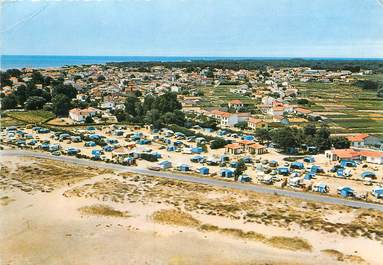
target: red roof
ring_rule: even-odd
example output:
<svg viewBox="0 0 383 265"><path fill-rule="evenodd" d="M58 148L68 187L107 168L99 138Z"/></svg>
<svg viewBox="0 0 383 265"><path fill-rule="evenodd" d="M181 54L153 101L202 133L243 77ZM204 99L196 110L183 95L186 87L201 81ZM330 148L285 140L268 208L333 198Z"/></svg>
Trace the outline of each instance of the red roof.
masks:
<svg viewBox="0 0 383 265"><path fill-rule="evenodd" d="M305 114L309 114L313 112L312 111L304 108L296 108L295 111L299 113Z"/></svg>
<svg viewBox="0 0 383 265"><path fill-rule="evenodd" d="M336 150L332 150L332 153L337 155L340 158L349 158L356 157L360 156L360 152L357 151L352 149L334 149Z"/></svg>
<svg viewBox="0 0 383 265"><path fill-rule="evenodd" d="M265 148L263 145L256 143L253 144L249 146L256 149Z"/></svg>
<svg viewBox="0 0 383 265"><path fill-rule="evenodd" d="M237 143L234 143L226 145L226 148L233 149L238 149L243 148Z"/></svg>
<svg viewBox="0 0 383 265"><path fill-rule="evenodd" d="M360 142L367 138L370 135L366 134L359 134L357 135L345 137L351 142Z"/></svg>
<svg viewBox="0 0 383 265"><path fill-rule="evenodd" d="M228 103L233 104L239 105L244 104L240 101L242 100L236 99L232 100Z"/></svg>
<svg viewBox="0 0 383 265"><path fill-rule="evenodd" d="M361 150L360 153L361 156L370 157L383 157L383 152L376 151L366 150Z"/></svg>

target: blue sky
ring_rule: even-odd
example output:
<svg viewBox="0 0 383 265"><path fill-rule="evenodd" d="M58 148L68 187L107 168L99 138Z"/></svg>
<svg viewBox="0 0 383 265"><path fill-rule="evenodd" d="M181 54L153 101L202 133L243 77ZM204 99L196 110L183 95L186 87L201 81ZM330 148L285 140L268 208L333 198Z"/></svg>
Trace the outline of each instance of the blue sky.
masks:
<svg viewBox="0 0 383 265"><path fill-rule="evenodd" d="M52 55L117 55L170 56L249 56L272 57L383 57L383 5L377 0L161 0L47 1L7 1L2 7L0 34L3 54Z"/></svg>

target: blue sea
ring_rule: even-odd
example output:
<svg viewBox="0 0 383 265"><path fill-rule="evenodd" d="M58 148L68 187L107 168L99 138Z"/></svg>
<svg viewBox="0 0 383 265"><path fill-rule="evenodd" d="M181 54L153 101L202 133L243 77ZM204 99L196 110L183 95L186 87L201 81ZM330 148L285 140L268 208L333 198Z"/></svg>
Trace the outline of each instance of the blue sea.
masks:
<svg viewBox="0 0 383 265"><path fill-rule="evenodd" d="M289 59L294 59L290 57L185 57L172 57L150 56L75 56L35 55L0 55L0 69L7 70L5 69L22 68L37 68L60 67L68 65L79 65L100 64L104 64L110 62L179 62L197 60L242 60L246 59L253 60L266 60ZM311 59L318 60L322 59L335 60L381 60L383 59L363 58L302 58L305 59Z"/></svg>

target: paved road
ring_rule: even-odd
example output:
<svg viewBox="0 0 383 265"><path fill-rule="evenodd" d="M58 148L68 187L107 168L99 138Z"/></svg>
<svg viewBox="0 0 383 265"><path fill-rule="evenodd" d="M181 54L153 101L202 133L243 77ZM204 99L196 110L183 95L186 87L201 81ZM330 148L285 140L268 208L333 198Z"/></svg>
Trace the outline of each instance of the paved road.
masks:
<svg viewBox="0 0 383 265"><path fill-rule="evenodd" d="M263 193L279 195L311 201L335 204L359 208L372 209L378 210L383 212L383 205L379 204L344 199L340 198L321 195L313 193L279 189L271 186L265 186L232 182L228 182L221 180L209 178L205 178L177 173L152 171L148 169L136 167L130 167L121 165L83 159L79 159L74 157L62 156L53 156L48 153L44 153L25 150L11 149L13 150L0 150L0 155L43 158L75 164L109 169L153 176L179 180L196 183L209 185L213 186L258 192Z"/></svg>

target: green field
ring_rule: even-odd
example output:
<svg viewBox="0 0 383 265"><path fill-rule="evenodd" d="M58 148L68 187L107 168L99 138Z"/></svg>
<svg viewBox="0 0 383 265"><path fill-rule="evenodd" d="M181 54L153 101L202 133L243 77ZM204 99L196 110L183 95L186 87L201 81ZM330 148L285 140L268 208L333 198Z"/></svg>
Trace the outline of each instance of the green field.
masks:
<svg viewBox="0 0 383 265"><path fill-rule="evenodd" d="M6 113L7 117L18 121L31 124L34 123L43 123L55 117L55 116L52 112L40 110L34 110L36 111L10 112Z"/></svg>
<svg viewBox="0 0 383 265"><path fill-rule="evenodd" d="M219 106L223 104L227 104L230 100L237 99L241 100L243 103L248 104L254 104L255 102L254 100L249 97L238 94L232 93L231 94L230 89L239 87L236 85L220 85L216 87L212 86L202 86L198 88L204 92L204 96L201 99L201 101L199 105L202 107L215 107Z"/></svg>
<svg viewBox="0 0 383 265"><path fill-rule="evenodd" d="M349 83L307 83L297 82L293 84L299 89L301 97L307 98L310 102L314 103L309 108L330 119L330 127L333 133L360 133L383 134L383 99L377 97L375 91L361 89ZM368 79L378 80L383 79L383 75L371 75Z"/></svg>

